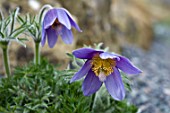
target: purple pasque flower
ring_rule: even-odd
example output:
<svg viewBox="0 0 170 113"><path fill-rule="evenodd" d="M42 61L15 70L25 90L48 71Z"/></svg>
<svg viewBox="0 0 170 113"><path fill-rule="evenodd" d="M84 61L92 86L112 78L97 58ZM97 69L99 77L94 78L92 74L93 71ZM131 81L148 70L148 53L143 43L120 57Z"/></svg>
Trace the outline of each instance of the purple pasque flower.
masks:
<svg viewBox="0 0 170 113"><path fill-rule="evenodd" d="M73 35L71 29L72 26L80 32L81 32L81 30L74 20L72 19L71 15L66 9L62 8L55 8L51 9L46 13L43 21L42 30L42 38L41 42L42 46L44 46L46 39L46 34L48 39L48 44L50 48L54 47L54 46L56 43L59 35L61 36L63 41L67 44L71 44L73 41Z"/></svg>
<svg viewBox="0 0 170 113"><path fill-rule="evenodd" d="M98 91L102 84L104 82L107 89L110 95L116 100L123 100L125 96L125 91L121 76L119 70L119 69L126 73L127 74L137 74L141 73L141 70L136 67L125 57L121 56L117 54L106 52L89 48L83 48L73 51L73 55L77 58L83 59L87 59L85 63L82 67L72 78L70 82L72 83L73 82L85 76L86 74L86 76L83 82L82 87L83 93L85 96L89 96L97 91Z"/></svg>

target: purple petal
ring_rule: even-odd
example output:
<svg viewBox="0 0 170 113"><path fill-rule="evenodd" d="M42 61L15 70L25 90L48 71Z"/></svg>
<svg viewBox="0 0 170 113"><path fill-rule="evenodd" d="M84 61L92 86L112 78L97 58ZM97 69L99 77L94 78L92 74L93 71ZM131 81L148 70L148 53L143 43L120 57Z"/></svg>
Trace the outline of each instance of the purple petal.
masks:
<svg viewBox="0 0 170 113"><path fill-rule="evenodd" d="M46 41L46 32L44 28L44 24L43 23L42 32L41 45L44 46Z"/></svg>
<svg viewBox="0 0 170 113"><path fill-rule="evenodd" d="M82 31L73 19L71 15L66 9L62 8L59 8L65 11L67 15L72 26L78 30L79 32L83 32Z"/></svg>
<svg viewBox="0 0 170 113"><path fill-rule="evenodd" d="M123 71L124 72L128 74L138 74L142 72L142 71L133 65L130 61L130 60L122 56L120 56L120 60L116 62L116 67L117 67Z"/></svg>
<svg viewBox="0 0 170 113"><path fill-rule="evenodd" d="M70 31L71 27L70 20L69 19L66 11L64 10L66 9L60 8L55 9L57 10L57 14L59 22L65 26L65 28L66 26L68 30L69 29Z"/></svg>
<svg viewBox="0 0 170 113"><path fill-rule="evenodd" d="M120 59L118 55L111 53L105 52L103 53L102 53L99 55L101 59L106 59L110 58L113 59L113 58L118 60L119 62Z"/></svg>
<svg viewBox="0 0 170 113"><path fill-rule="evenodd" d="M83 93L85 96L89 96L94 93L98 90L99 90L100 86L101 88L102 82L98 80L100 79L94 74L94 72L92 70L90 70L85 79L83 82L82 88L83 92Z"/></svg>
<svg viewBox="0 0 170 113"><path fill-rule="evenodd" d="M57 33L56 33L55 29L54 29L51 27L46 30L48 39L48 44L50 48L53 48L57 41L58 37Z"/></svg>
<svg viewBox="0 0 170 113"><path fill-rule="evenodd" d="M102 51L98 51L94 49L88 48L81 48L73 51L73 55L77 58L84 59L93 59L91 58L95 55L94 54L100 53L99 54L104 52Z"/></svg>
<svg viewBox="0 0 170 113"><path fill-rule="evenodd" d="M44 29L47 29L48 28L53 24L57 17L57 10L56 9L52 9L48 11L45 16L43 21L44 27Z"/></svg>
<svg viewBox="0 0 170 113"><path fill-rule="evenodd" d="M71 44L73 41L73 36L72 31L68 29L64 26L63 25L61 36L63 41L67 44Z"/></svg>
<svg viewBox="0 0 170 113"><path fill-rule="evenodd" d="M91 67L91 61L89 60L87 60L80 70L74 75L70 81L70 83L71 83L77 80L82 78L83 77L87 74Z"/></svg>
<svg viewBox="0 0 170 113"><path fill-rule="evenodd" d="M72 26L77 30L80 32L82 32L82 31L76 23L72 18L71 15L68 15L68 17Z"/></svg>
<svg viewBox="0 0 170 113"><path fill-rule="evenodd" d="M117 68L114 68L114 72L106 78L105 84L108 91L111 96L116 100L123 100L125 96L125 91L123 83L121 77L120 73Z"/></svg>

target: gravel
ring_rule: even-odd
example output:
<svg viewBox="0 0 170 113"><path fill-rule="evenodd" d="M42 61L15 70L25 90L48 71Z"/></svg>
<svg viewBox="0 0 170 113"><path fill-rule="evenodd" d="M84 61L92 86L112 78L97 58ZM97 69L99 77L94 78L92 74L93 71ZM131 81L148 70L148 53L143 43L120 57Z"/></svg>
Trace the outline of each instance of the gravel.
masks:
<svg viewBox="0 0 170 113"><path fill-rule="evenodd" d="M138 76L132 76L131 74L130 79L131 79L133 83L132 88L132 92L128 92L127 95L127 100L136 105L140 108L139 109L138 113L170 113L170 51L170 27L160 26L159 25L155 27L155 38L153 43L151 46L150 50L146 51L143 51L142 49L132 46L125 46L123 49L123 55L129 57L134 64L140 68L143 72L143 73Z"/></svg>

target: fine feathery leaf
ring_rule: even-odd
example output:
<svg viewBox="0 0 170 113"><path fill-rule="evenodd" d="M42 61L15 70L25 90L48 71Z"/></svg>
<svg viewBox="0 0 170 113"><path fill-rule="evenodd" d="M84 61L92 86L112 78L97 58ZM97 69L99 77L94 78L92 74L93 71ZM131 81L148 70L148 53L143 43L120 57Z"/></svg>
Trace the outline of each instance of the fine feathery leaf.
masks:
<svg viewBox="0 0 170 113"><path fill-rule="evenodd" d="M8 27L10 26L8 26L10 23L11 21L9 16L7 19L6 17L6 19L2 21L1 28L1 32L2 32L7 35L9 34L8 31Z"/></svg>
<svg viewBox="0 0 170 113"><path fill-rule="evenodd" d="M130 81L130 80L127 75L126 75L122 72L121 71L121 76L125 87L128 91L132 91L131 87L132 83L132 81Z"/></svg>
<svg viewBox="0 0 170 113"><path fill-rule="evenodd" d="M25 23L24 19L20 16L18 14L18 19L17 17L18 22L21 22L22 24Z"/></svg>
<svg viewBox="0 0 170 113"><path fill-rule="evenodd" d="M28 40L26 39L24 39L24 40L20 38L21 39L17 38L16 37L16 42L17 42L26 48L26 44L23 42Z"/></svg>
<svg viewBox="0 0 170 113"><path fill-rule="evenodd" d="M4 20L4 16L1 10L0 11L0 21Z"/></svg>
<svg viewBox="0 0 170 113"><path fill-rule="evenodd" d="M0 33L0 38L4 38L5 37L3 33L1 31Z"/></svg>
<svg viewBox="0 0 170 113"><path fill-rule="evenodd" d="M11 33L10 37L16 37L30 27L30 25L27 25L23 24L23 25L17 28Z"/></svg>
<svg viewBox="0 0 170 113"><path fill-rule="evenodd" d="M11 19L11 26L10 33L11 35L14 29L14 25L19 12L19 7L17 7L14 11L13 13L12 11L12 18L11 16L12 21Z"/></svg>

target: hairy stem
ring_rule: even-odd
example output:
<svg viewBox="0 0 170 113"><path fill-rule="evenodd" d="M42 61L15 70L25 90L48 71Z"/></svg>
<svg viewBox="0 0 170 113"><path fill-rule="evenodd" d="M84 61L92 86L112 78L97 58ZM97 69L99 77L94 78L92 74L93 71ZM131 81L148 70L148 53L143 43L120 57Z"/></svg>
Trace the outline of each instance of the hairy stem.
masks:
<svg viewBox="0 0 170 113"><path fill-rule="evenodd" d="M90 111L93 112L94 105L95 103L96 94L95 92L92 96L90 107Z"/></svg>
<svg viewBox="0 0 170 113"><path fill-rule="evenodd" d="M40 42L35 42L35 49L34 58L34 62L36 65L40 64Z"/></svg>
<svg viewBox="0 0 170 113"><path fill-rule="evenodd" d="M3 59L6 73L7 77L11 76L10 75L10 71L8 59L8 50L7 49L8 45L7 44L6 48L2 48L3 52Z"/></svg>

